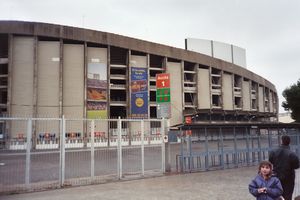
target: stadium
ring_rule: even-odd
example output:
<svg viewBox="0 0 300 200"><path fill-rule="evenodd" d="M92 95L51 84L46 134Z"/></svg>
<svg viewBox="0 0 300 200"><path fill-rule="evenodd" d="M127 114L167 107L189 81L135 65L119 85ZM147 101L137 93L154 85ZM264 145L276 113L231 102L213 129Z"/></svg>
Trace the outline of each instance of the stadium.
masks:
<svg viewBox="0 0 300 200"><path fill-rule="evenodd" d="M174 126L184 123L186 117L190 117L192 124L219 123L234 123L277 122L278 110L278 98L276 88L271 82L247 69L245 50L236 46L214 41L189 38L185 40L186 48L182 49L124 36L111 33L61 25L42 23L18 21L0 21L0 107L2 116L11 117L40 117L89 119L106 118L111 119L119 117L124 118L137 118L141 119L170 118L170 125ZM160 74L166 74L170 84L165 92L166 98L158 98L157 79ZM80 136L86 131L83 124L78 125L75 132ZM11 130L9 138L18 138L18 131ZM7 129L7 125L1 124L2 129ZM155 123L150 123L151 127L159 126Z"/></svg>

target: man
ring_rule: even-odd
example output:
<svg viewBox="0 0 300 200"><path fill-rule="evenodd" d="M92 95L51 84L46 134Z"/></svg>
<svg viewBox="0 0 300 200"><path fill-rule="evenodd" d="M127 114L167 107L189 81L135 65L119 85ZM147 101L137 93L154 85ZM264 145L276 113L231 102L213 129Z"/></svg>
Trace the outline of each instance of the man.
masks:
<svg viewBox="0 0 300 200"><path fill-rule="evenodd" d="M294 188L295 182L295 169L299 168L299 160L296 154L290 150L290 137L285 135L281 137L281 146L276 149L271 151L269 155L269 160L273 165L274 172L281 182L283 189L283 196L285 200L292 200L292 196Z"/></svg>

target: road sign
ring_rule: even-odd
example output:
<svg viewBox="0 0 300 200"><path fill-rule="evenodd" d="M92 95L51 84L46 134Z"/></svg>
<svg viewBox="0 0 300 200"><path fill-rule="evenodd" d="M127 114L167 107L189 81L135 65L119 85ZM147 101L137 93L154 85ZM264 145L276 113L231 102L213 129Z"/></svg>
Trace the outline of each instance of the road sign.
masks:
<svg viewBox="0 0 300 200"><path fill-rule="evenodd" d="M159 88L170 88L170 75L165 73L161 74L156 74L156 86L157 90Z"/></svg>
<svg viewBox="0 0 300 200"><path fill-rule="evenodd" d="M159 103L170 102L171 97L170 94L170 75L168 74L156 74L156 89L157 87L156 94L156 102Z"/></svg>
<svg viewBox="0 0 300 200"><path fill-rule="evenodd" d="M171 118L171 108L170 103L158 103L157 106L157 118Z"/></svg>
<svg viewBox="0 0 300 200"><path fill-rule="evenodd" d="M160 89L157 89L156 94L156 102L159 103L166 102L170 102L170 88L164 88Z"/></svg>
<svg viewBox="0 0 300 200"><path fill-rule="evenodd" d="M192 122L192 117L190 116L186 116L185 119L185 123L187 124L191 124Z"/></svg>

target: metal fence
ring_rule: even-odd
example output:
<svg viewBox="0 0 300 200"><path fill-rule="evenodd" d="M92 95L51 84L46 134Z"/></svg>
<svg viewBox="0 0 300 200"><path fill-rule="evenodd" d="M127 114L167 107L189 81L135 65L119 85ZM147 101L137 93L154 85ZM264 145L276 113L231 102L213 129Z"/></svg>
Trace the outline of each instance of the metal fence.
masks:
<svg viewBox="0 0 300 200"><path fill-rule="evenodd" d="M268 152L279 145L281 135L285 134L291 137L291 147L300 157L300 125L264 124L264 126L247 124L248 125L219 125L215 124L196 126L198 127L184 126L176 131L169 131L169 120L146 119L142 120L132 119L99 119L95 120L81 119L49 118L0 118L2 134L2 139L0 153L0 193L32 191L69 186L99 183L115 180L161 175L165 172L181 172L185 173L256 165L262 160L268 159ZM300 185L299 172L296 179L296 184ZM295 186L295 194L300 194L299 190ZM165 137L168 131L168 139Z"/></svg>
<svg viewBox="0 0 300 200"><path fill-rule="evenodd" d="M209 170L218 169L233 168L243 166L257 165L260 161L268 159L268 154L271 149L278 147L280 143L280 139L282 135L289 135L291 138L291 149L296 152L300 158L300 128L289 127L285 128L280 127L272 128L261 127L246 125L248 126L219 126L203 126L196 129L186 129L181 132L181 138L180 153L177 155L176 160L177 171L182 172L204 171Z"/></svg>
<svg viewBox="0 0 300 200"><path fill-rule="evenodd" d="M235 168L245 166L257 166L260 161L268 159L269 153L270 150L279 146L282 135L288 135L291 139L290 147L298 156L300 158L300 124L273 124L253 125L249 124L244 126L233 124L228 126L218 125L191 127L186 126L180 133L181 142L180 147L180 152L176 157L176 169L180 172L187 173L197 171L217 170L218 169ZM297 169L293 197L300 195L300 169Z"/></svg>
<svg viewBox="0 0 300 200"><path fill-rule="evenodd" d="M162 175L165 171L165 144L162 142L167 129L165 120L112 119L99 119L95 120L81 119L49 118L1 118L2 124L5 124L5 135L0 152L0 193L4 193L40 190L50 188L58 188L67 186L91 184L123 179L150 176ZM157 123L156 128L151 128L150 123Z"/></svg>

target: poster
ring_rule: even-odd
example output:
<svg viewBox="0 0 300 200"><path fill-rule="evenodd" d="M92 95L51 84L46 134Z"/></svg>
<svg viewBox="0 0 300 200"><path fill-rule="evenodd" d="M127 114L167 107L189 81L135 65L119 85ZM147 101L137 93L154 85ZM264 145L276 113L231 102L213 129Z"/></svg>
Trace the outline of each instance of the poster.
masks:
<svg viewBox="0 0 300 200"><path fill-rule="evenodd" d="M103 118L107 118L107 67L105 63L89 63L88 65L87 90L87 118L92 119Z"/></svg>
<svg viewBox="0 0 300 200"><path fill-rule="evenodd" d="M136 118L147 118L148 116L148 75L147 70L148 69L144 68L131 67L131 117Z"/></svg>

